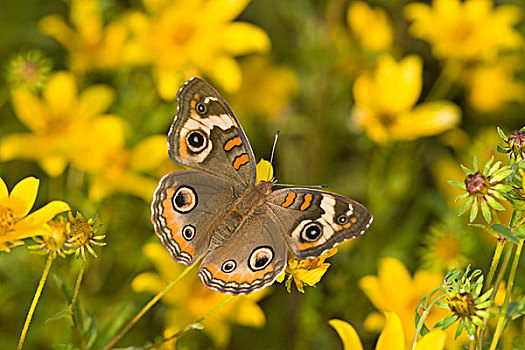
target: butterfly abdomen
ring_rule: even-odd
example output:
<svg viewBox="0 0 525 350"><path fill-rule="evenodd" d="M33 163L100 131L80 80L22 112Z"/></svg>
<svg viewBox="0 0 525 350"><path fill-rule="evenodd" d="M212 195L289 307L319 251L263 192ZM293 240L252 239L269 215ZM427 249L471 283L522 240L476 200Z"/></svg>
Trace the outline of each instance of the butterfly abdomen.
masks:
<svg viewBox="0 0 525 350"><path fill-rule="evenodd" d="M225 214L222 219L214 230L211 239L211 246L218 247L236 231L242 226L244 222L261 210L262 206L265 202L265 197L264 193L260 188L254 187L249 187L243 194L232 206Z"/></svg>

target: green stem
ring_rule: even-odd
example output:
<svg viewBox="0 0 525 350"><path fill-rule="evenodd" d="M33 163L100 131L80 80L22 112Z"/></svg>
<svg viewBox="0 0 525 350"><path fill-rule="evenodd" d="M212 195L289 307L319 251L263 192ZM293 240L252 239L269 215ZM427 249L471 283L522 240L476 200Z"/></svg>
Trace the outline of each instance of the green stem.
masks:
<svg viewBox="0 0 525 350"><path fill-rule="evenodd" d="M82 264L76 281L75 286L74 292L71 304L71 315L74 329L79 345L79 349L82 350L84 349L84 346L82 336L78 324L76 320L76 307L81 283L85 269L86 260L82 259Z"/></svg>
<svg viewBox="0 0 525 350"><path fill-rule="evenodd" d="M51 254L49 254L40 280L36 291L33 298L30 308L26 317L24 325L18 343L17 350L21 350L23 346L31 320L42 292L44 286L49 272L54 259Z"/></svg>
<svg viewBox="0 0 525 350"><path fill-rule="evenodd" d="M494 334L491 345L489 350L495 350L502 332L505 318L508 307L510 296L513 286L518 265L521 253L523 246L524 240L522 239L516 249L508 280L506 293L503 305L499 315L495 333Z"/></svg>
<svg viewBox="0 0 525 350"><path fill-rule="evenodd" d="M425 320L430 312L430 311L435 304L441 299L446 296L443 294L439 296L428 305L425 309L417 325L415 334L413 342L412 349L414 349L416 345L418 337L424 324Z"/></svg>
<svg viewBox="0 0 525 350"><path fill-rule="evenodd" d="M140 319L149 309L153 306L178 282L186 275L190 272L192 268L198 264L194 264L187 267L176 279L171 282L160 292L151 299L123 328L102 350L108 350L120 340Z"/></svg>
<svg viewBox="0 0 525 350"><path fill-rule="evenodd" d="M181 329L174 334L166 338L161 341L150 346L144 349L147 350L157 348L161 345L171 340L175 339L179 337L186 332L197 327L194 326L204 321L215 313L228 303L234 298L234 295L230 295L228 298L223 301L218 305L207 313L192 323Z"/></svg>
<svg viewBox="0 0 525 350"><path fill-rule="evenodd" d="M503 249L505 245L506 240L502 239L497 239L497 243L489 271L484 290L486 290L485 291L489 289L491 284L494 277L495 272L500 260Z"/></svg>
<svg viewBox="0 0 525 350"><path fill-rule="evenodd" d="M425 101L439 100L445 98L448 93L453 85L462 69L462 65L456 61L449 61L442 70L430 90L425 99Z"/></svg>

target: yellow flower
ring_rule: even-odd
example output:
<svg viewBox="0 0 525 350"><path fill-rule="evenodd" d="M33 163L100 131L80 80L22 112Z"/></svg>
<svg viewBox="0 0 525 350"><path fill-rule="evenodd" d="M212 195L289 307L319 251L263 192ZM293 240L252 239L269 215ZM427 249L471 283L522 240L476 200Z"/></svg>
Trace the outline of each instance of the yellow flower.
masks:
<svg viewBox="0 0 525 350"><path fill-rule="evenodd" d="M73 28L59 15L49 15L42 19L39 24L41 31L53 37L58 41L69 51L70 66L73 71L83 72L87 70L114 68L124 63L124 45L127 39L127 29L122 21L115 21L104 27L103 15L98 0L75 0L71 1L70 18Z"/></svg>
<svg viewBox="0 0 525 350"><path fill-rule="evenodd" d="M468 60L490 60L496 57L500 51L508 49L517 49L523 42L521 35L513 27L520 19L519 7L511 5L506 5L494 7L491 0L434 0L432 6L422 3L415 3L407 5L404 10L406 17L413 22L410 28L411 35L427 41L431 44L434 56L438 58Z"/></svg>
<svg viewBox="0 0 525 350"><path fill-rule="evenodd" d="M137 63L153 64L153 75L159 94L163 99L170 100L174 99L181 83L193 75L206 75L228 93L237 91L241 84L241 71L234 57L255 52L267 52L270 47L270 40L262 29L251 24L232 20L239 15L248 4L249 0L226 1L222 0L192 1L175 0L169 1L142 1L148 13L132 12L128 14L127 18L132 38L126 47L127 55Z"/></svg>
<svg viewBox="0 0 525 350"><path fill-rule="evenodd" d="M372 8L366 3L362 1L351 2L347 12L347 22L354 36L359 42L362 47L369 51L377 52L390 50L393 42L393 32L392 25L385 10L381 8Z"/></svg>
<svg viewBox="0 0 525 350"><path fill-rule="evenodd" d="M128 193L150 201L158 183L158 179L145 174L154 170L168 157L166 149L166 135L155 135L145 138L130 148L126 146L125 133L127 126L122 119L115 117L100 118L93 126L90 133L85 133L78 143L83 145L79 150L79 154L74 161L74 166L89 173L89 197L96 202L116 192Z"/></svg>
<svg viewBox="0 0 525 350"><path fill-rule="evenodd" d="M447 272L455 268L460 268L465 266L468 261L468 257L471 253L474 247L474 243L471 231L458 222L456 215L445 218L444 222L430 227L429 232L425 236L423 240L424 245L421 251L422 261L422 268L439 272Z"/></svg>
<svg viewBox="0 0 525 350"><path fill-rule="evenodd" d="M497 65L489 65L474 68L470 73L467 83L469 89L468 98L471 105L478 110L484 112L489 113L497 111L503 107L507 103L511 101L525 101L525 86L514 79L514 72L512 68L504 65L499 64Z"/></svg>
<svg viewBox="0 0 525 350"><path fill-rule="evenodd" d="M85 261L85 252L86 250L95 257L97 256L91 245L104 246L107 244L103 240L106 235L96 235L96 234L102 226L101 225L95 226L95 220L97 219L89 218L87 221L79 211L75 216L69 211L68 216L67 229L69 236L67 240L67 244L70 249L75 252L76 257L80 255Z"/></svg>
<svg viewBox="0 0 525 350"><path fill-rule="evenodd" d="M421 299L429 294L442 283L443 275L425 270L418 270L412 277L402 262L394 258L384 258L379 261L378 276L366 276L359 280L359 286L378 310L382 312L393 312L397 314L401 321L405 335L405 339L413 339L415 334L415 311ZM441 308L433 308L428 317L425 323L431 328L436 323L450 314L450 312ZM378 325L377 319L380 314L373 312L367 318L375 318L374 325ZM451 333L448 337L452 343L454 336L454 332L448 328L446 333Z"/></svg>
<svg viewBox="0 0 525 350"><path fill-rule="evenodd" d="M0 159L4 161L16 158L36 160L45 171L51 176L57 176L61 174L68 163L72 158L77 156L78 140L92 127L92 123L105 111L109 108L114 98L113 92L109 87L102 85L91 86L78 95L76 80L70 72L58 72L51 76L43 91L43 98L40 98L27 89L23 88L16 88L12 92L13 107L19 119L33 133L20 133L7 135L0 141Z"/></svg>
<svg viewBox="0 0 525 350"><path fill-rule="evenodd" d="M400 317L394 312L385 312L385 316L386 320L385 325L378 339L375 350L404 350L406 345L410 345L412 339L405 339L403 328ZM343 343L343 350L363 350L362 344L356 331L351 325L344 321L336 319L329 320L329 323L337 332ZM416 343L415 350L443 350L447 336L445 332L440 330L433 330L422 338Z"/></svg>
<svg viewBox="0 0 525 350"><path fill-rule="evenodd" d="M189 273L161 299L168 308L166 315L164 336L168 337L184 327L192 323L225 300L230 296L212 290L205 287L195 273ZM218 347L225 347L228 343L231 333L231 324L238 324L251 327L262 327L265 323L265 317L264 313L257 303L265 294L267 289L247 295L236 297L217 312L203 322L204 330L213 340ZM155 294L163 290L166 285L177 277L185 267L173 261L167 250L158 243L150 243L144 246L144 253L154 265L159 274L147 272L139 275L132 281L132 288L138 292L147 292Z"/></svg>
<svg viewBox="0 0 525 350"><path fill-rule="evenodd" d="M10 59L7 71L7 78L11 87L24 87L32 91L38 91L42 88L49 77L52 66L51 60L46 57L39 50L31 50L23 54L19 54Z"/></svg>
<svg viewBox="0 0 525 350"><path fill-rule="evenodd" d="M424 103L414 107L420 95L422 87L422 61L420 57L413 55L408 56L398 63L390 56L384 55L379 59L377 67L373 73L364 73L356 79L353 89L355 104L352 114L353 120L364 129L369 137L376 142L384 144L390 141L407 141L440 133L455 126L460 121L460 109L453 103L446 101L436 101Z"/></svg>
<svg viewBox="0 0 525 350"><path fill-rule="evenodd" d="M297 78L294 71L290 67L274 64L268 55L252 55L242 59L240 62L241 72L243 77L241 86L238 91L231 100L236 112L240 115L245 116L250 114L273 119L278 117L281 118L286 107L291 100L296 97L298 85Z"/></svg>
<svg viewBox="0 0 525 350"><path fill-rule="evenodd" d="M70 225L67 223L61 215L57 220L51 220L47 223L51 230L51 234L41 237L33 237L33 239L37 244L27 247L31 250L41 254L50 254L54 258L58 255L63 257L71 252L67 244L67 240L70 234Z"/></svg>
<svg viewBox="0 0 525 350"><path fill-rule="evenodd" d="M298 260L293 255L288 259L288 263L285 270L276 280L281 283L286 279L285 284L289 293L291 290L291 283L294 282L298 291L304 294L304 284L313 287L318 283L326 272L330 264L323 261L328 258L336 254L337 252L337 248L333 248L316 258Z"/></svg>
<svg viewBox="0 0 525 350"><path fill-rule="evenodd" d="M0 177L0 251L9 251L10 246L22 244L21 240L29 237L51 235L52 231L47 222L59 213L70 210L69 205L61 201L52 201L33 213L29 214L37 195L39 184L39 180L33 177L29 177L22 180L14 186L10 194L4 180Z"/></svg>

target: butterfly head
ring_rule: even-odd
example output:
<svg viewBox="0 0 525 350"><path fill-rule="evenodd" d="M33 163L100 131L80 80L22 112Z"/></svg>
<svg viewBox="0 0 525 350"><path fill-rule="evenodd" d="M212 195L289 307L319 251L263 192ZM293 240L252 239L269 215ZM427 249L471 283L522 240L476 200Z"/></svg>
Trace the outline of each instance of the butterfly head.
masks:
<svg viewBox="0 0 525 350"><path fill-rule="evenodd" d="M264 192L264 195L269 195L272 191L273 187L276 182L276 180L277 179L273 178L269 181L266 181L262 180L255 186L259 188Z"/></svg>

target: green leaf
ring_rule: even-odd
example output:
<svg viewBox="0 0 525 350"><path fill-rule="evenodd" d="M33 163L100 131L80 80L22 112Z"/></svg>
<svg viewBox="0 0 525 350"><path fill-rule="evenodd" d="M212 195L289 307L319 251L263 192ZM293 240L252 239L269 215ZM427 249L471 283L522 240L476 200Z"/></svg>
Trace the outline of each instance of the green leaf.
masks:
<svg viewBox="0 0 525 350"><path fill-rule="evenodd" d="M59 320L64 319L68 319L66 320L71 321L71 314L72 310L71 309L71 305L68 305L67 307L61 310L51 317L45 320L45 323L53 322Z"/></svg>
<svg viewBox="0 0 525 350"><path fill-rule="evenodd" d="M454 315L447 316L447 317L441 320L435 324L434 328L442 327L443 330L445 330L453 324L458 320L459 316L454 314Z"/></svg>
<svg viewBox="0 0 525 350"><path fill-rule="evenodd" d="M501 164L501 161L497 161L490 169L487 173L483 173L485 174L483 175L490 176L498 170Z"/></svg>
<svg viewBox="0 0 525 350"><path fill-rule="evenodd" d="M489 206L494 209L500 211L504 211L505 209L506 208L492 197L487 195L485 198L486 199Z"/></svg>
<svg viewBox="0 0 525 350"><path fill-rule="evenodd" d="M462 165L461 166L463 170L467 175L474 174L474 172Z"/></svg>
<svg viewBox="0 0 525 350"><path fill-rule="evenodd" d="M487 203L487 201L483 200L482 199L480 207L481 206L483 217L489 225L492 219L492 214L489 207Z"/></svg>
<svg viewBox="0 0 525 350"><path fill-rule="evenodd" d="M469 223L468 226L479 228L486 230L490 229L485 225L483 224Z"/></svg>
<svg viewBox="0 0 525 350"><path fill-rule="evenodd" d="M500 137L501 137L506 143L508 139L507 137L500 127L497 127L497 130Z"/></svg>
<svg viewBox="0 0 525 350"><path fill-rule="evenodd" d="M458 216L460 216L465 213L472 204L474 197L469 197L463 204L460 208L458 212Z"/></svg>
<svg viewBox="0 0 525 350"><path fill-rule="evenodd" d="M470 219L469 217L470 222L472 222L476 219L478 212L478 199L476 198L474 198L474 201L471 208L470 215Z"/></svg>
<svg viewBox="0 0 525 350"><path fill-rule="evenodd" d="M502 168L496 172L490 179L490 183L493 184L497 183L508 177L508 176L512 174L512 170L508 169Z"/></svg>
<svg viewBox="0 0 525 350"><path fill-rule="evenodd" d="M465 320L461 319L458 325L455 336L455 339L460 335L464 327L464 321Z"/></svg>
<svg viewBox="0 0 525 350"><path fill-rule="evenodd" d="M457 181L453 180L449 180L448 183L450 183L450 184L463 190L466 190L466 186L464 182Z"/></svg>
<svg viewBox="0 0 525 350"><path fill-rule="evenodd" d="M496 148L497 152L502 153L508 153L504 145L500 144L498 144Z"/></svg>
<svg viewBox="0 0 525 350"><path fill-rule="evenodd" d="M456 197L455 202L457 202L466 198L470 195L468 194L470 193L466 192Z"/></svg>
<svg viewBox="0 0 525 350"><path fill-rule="evenodd" d="M490 160L486 162L486 163L482 171L482 172L485 176L489 170L490 166L492 163L494 159L494 156L492 156ZM501 163L500 161L499 163Z"/></svg>
<svg viewBox="0 0 525 350"><path fill-rule="evenodd" d="M477 172L479 171L477 157L475 156L473 160L473 163L474 171Z"/></svg>
<svg viewBox="0 0 525 350"><path fill-rule="evenodd" d="M509 224L510 227L514 227L522 218L523 216L523 212L524 211L514 210L511 216L511 218ZM521 225L520 226L521 228Z"/></svg>
<svg viewBox="0 0 525 350"><path fill-rule="evenodd" d="M488 229L492 232L502 236L503 237L507 239L513 243L517 245L519 244L519 240L511 230L505 226L501 224L494 224Z"/></svg>

